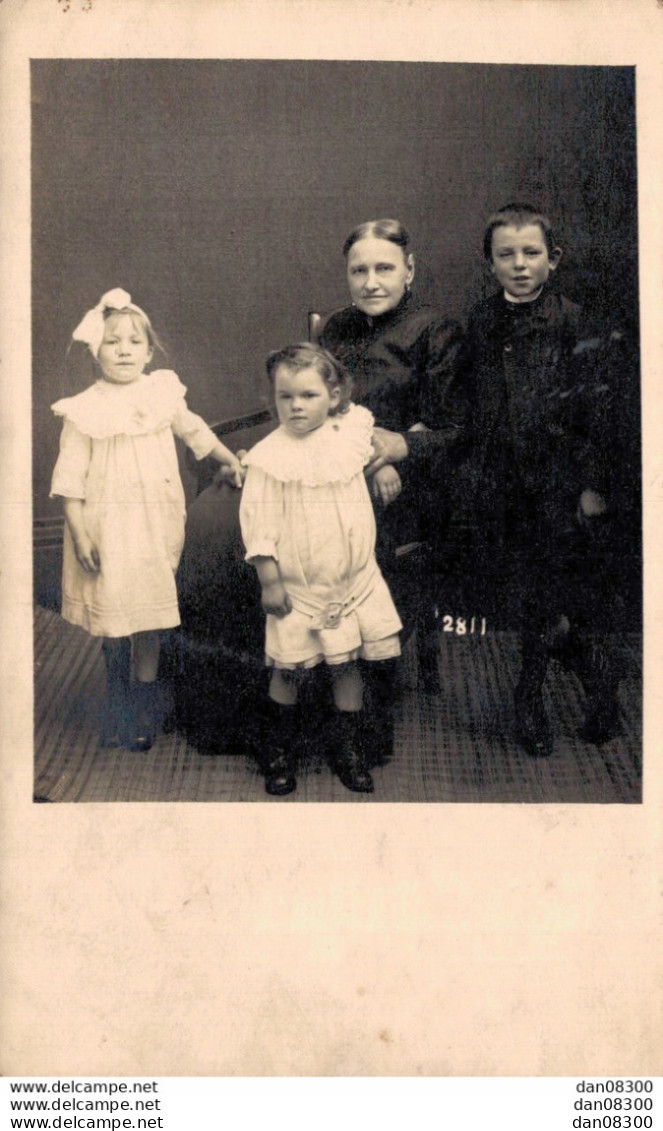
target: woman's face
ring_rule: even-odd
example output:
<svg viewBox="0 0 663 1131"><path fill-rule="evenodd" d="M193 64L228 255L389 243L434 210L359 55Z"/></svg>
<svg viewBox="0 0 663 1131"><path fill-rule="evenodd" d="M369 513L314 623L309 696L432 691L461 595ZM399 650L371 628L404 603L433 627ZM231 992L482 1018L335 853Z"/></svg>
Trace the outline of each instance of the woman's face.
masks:
<svg viewBox="0 0 663 1131"><path fill-rule="evenodd" d="M347 275L350 292L354 304L366 314L374 316L386 313L396 307L414 276L414 263L412 255L405 255L401 247L385 239L367 237L358 241L350 248L347 258Z"/></svg>

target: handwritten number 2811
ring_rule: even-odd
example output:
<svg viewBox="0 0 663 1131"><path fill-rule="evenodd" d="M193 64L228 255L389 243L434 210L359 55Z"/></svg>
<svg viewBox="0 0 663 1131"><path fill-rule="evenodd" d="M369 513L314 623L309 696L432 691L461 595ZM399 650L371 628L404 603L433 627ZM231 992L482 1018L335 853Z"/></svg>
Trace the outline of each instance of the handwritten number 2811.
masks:
<svg viewBox="0 0 663 1131"><path fill-rule="evenodd" d="M468 622L468 618L459 616L455 617L448 614L443 616L443 631L460 636L476 634L483 636L486 634L486 618L482 617L478 618L474 616L470 617Z"/></svg>

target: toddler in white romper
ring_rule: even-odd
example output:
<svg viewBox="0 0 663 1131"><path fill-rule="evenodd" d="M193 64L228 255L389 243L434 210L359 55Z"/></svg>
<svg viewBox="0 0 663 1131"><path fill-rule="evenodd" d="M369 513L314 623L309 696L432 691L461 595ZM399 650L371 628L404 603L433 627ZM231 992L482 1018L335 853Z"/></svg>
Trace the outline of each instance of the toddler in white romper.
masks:
<svg viewBox="0 0 663 1131"><path fill-rule="evenodd" d="M325 661L330 667L339 726L333 766L342 782L353 791L370 792L373 788L358 724L362 705L362 680L356 660L382 660L399 655L401 622L375 558L375 518L363 470L372 457L373 418L368 410L350 403L350 377L330 354L306 343L271 354L267 366L273 385L280 427L255 446L243 460L248 469L239 511L247 560L256 566L262 589L262 601L266 614L265 662L272 667L269 695L277 720L266 754L266 790L279 796L296 788L293 749L293 713L300 671Z"/></svg>

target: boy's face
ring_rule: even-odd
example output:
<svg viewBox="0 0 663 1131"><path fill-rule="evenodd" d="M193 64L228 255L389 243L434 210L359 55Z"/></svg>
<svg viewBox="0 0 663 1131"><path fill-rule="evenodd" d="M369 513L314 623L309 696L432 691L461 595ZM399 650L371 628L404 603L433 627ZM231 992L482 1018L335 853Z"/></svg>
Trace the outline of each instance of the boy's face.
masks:
<svg viewBox="0 0 663 1131"><path fill-rule="evenodd" d="M492 234L492 260L491 269L506 292L514 298L523 301L535 297L559 262L561 251L557 247L550 255L543 231L539 224L535 223L520 227L505 225L496 227Z"/></svg>

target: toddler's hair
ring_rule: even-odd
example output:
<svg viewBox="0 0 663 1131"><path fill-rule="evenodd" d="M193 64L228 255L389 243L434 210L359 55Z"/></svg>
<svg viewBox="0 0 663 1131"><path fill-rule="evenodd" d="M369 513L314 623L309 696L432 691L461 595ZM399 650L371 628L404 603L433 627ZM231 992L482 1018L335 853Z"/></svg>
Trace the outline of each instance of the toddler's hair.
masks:
<svg viewBox="0 0 663 1131"><path fill-rule="evenodd" d="M501 226L512 226L518 229L531 224L538 224L543 232L549 254L552 254L556 246L551 224L548 216L535 206L527 203L514 202L504 206L490 216L486 224L483 243L484 256L488 262L492 262L492 239L494 230Z"/></svg>
<svg viewBox="0 0 663 1131"><path fill-rule="evenodd" d="M352 246L360 240L366 238L384 239L397 245L402 249L404 256L409 254L410 235L402 224L397 219L384 218L366 222L355 228L346 239L343 248L343 254L346 258Z"/></svg>
<svg viewBox="0 0 663 1131"><path fill-rule="evenodd" d="M276 369L281 365L294 372L313 367L318 373L330 391L336 388L340 389L339 403L330 409L329 416L345 412L349 408L352 392L352 377L333 355L320 347L307 342L300 342L269 353L266 363L266 370L269 380L273 385Z"/></svg>
<svg viewBox="0 0 663 1131"><path fill-rule="evenodd" d="M141 309L137 309L132 306L117 309L111 308L106 308L102 313L104 323L112 317L119 315L129 315L135 326L143 330L148 340L149 345L152 351L159 350L165 355L166 351L161 341L151 323L149 316Z"/></svg>

